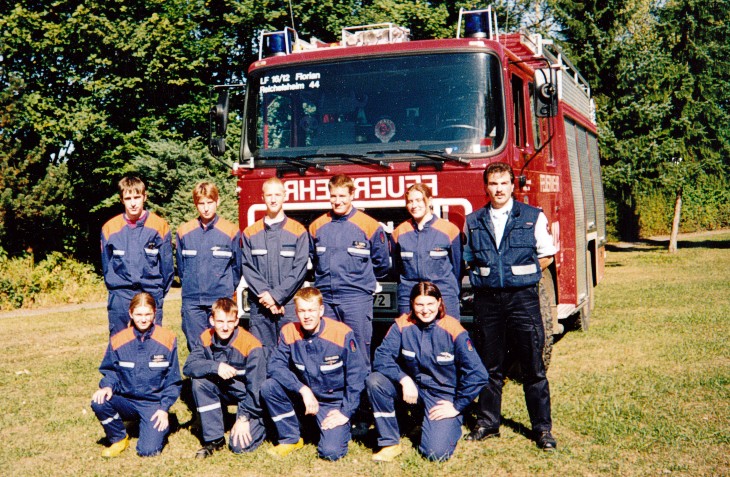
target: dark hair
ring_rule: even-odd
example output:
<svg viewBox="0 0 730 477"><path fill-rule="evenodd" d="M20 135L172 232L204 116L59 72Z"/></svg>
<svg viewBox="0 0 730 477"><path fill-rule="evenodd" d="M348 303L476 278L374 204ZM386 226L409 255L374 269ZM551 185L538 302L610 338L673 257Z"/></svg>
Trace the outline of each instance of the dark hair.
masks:
<svg viewBox="0 0 730 477"><path fill-rule="evenodd" d="M238 309L236 303L232 299L227 297L223 297L218 299L213 303L211 311L212 316L215 316L215 313L219 311L223 312L227 316L238 316Z"/></svg>
<svg viewBox="0 0 730 477"><path fill-rule="evenodd" d="M415 299L419 296L428 296L433 297L440 301L439 311L438 319L446 316L445 308L441 293L438 287L433 282L424 281L416 284L412 289L410 295L410 306L412 311ZM411 310L411 314L413 317L413 313Z"/></svg>
<svg viewBox="0 0 730 477"><path fill-rule="evenodd" d="M123 198L125 192L135 193L142 194L142 195L146 194L146 186L144 182L139 178L134 176L126 176L121 179L118 183L118 188L120 197Z"/></svg>
<svg viewBox="0 0 730 477"><path fill-rule="evenodd" d="M497 173L497 174L508 173L512 182L514 182L515 176L512 168L509 164L502 162L495 162L488 165L483 174L483 180L484 184L488 184L488 179L490 175Z"/></svg>
<svg viewBox="0 0 730 477"><path fill-rule="evenodd" d="M134 309L140 306L146 306L151 308L156 313L156 303L153 297L148 293L144 292L140 292L133 297L130 303L129 308L129 312L132 313Z"/></svg>

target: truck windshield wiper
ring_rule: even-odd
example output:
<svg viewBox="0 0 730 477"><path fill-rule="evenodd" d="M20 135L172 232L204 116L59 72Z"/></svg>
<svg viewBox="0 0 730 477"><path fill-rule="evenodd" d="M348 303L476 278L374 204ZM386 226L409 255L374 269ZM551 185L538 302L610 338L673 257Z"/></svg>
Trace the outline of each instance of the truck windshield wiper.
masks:
<svg viewBox="0 0 730 477"><path fill-rule="evenodd" d="M468 166L470 165L470 161L461 157L448 154L439 151L415 149L393 149L395 150L372 151L367 153L374 155L399 154L410 154L429 159L437 163L437 169L440 170L445 162L454 162ZM410 166L412 170L417 170L419 164L412 162Z"/></svg>
<svg viewBox="0 0 730 477"><path fill-rule="evenodd" d="M358 154L336 153L315 153L311 154L305 154L294 157L293 161L305 161L309 159L316 159L320 158L329 159L337 159L353 163L368 164L378 165L384 168L390 169L392 166L386 162L378 159L371 158L366 155Z"/></svg>

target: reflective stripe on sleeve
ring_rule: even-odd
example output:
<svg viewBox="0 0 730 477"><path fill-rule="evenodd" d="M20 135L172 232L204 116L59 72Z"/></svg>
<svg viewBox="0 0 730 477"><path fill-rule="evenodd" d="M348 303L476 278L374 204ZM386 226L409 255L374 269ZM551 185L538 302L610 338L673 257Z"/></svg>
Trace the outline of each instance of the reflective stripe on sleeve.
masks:
<svg viewBox="0 0 730 477"><path fill-rule="evenodd" d="M221 408L221 404L220 402L212 404L198 407L197 410L201 413L210 411Z"/></svg>

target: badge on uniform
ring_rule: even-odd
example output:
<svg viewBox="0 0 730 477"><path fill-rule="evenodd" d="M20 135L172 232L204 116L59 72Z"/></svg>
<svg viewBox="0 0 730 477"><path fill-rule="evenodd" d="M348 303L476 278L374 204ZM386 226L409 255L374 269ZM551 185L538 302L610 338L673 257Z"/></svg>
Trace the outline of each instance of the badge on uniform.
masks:
<svg viewBox="0 0 730 477"><path fill-rule="evenodd" d="M358 249L365 249L367 246L368 245L364 242L357 241L353 241L352 246Z"/></svg>
<svg viewBox="0 0 730 477"><path fill-rule="evenodd" d="M349 345L351 352L353 352L353 353L357 351L356 346L355 340L353 339L351 339Z"/></svg>
<svg viewBox="0 0 730 477"><path fill-rule="evenodd" d="M338 361L340 357L337 355L333 355L335 356L330 356L324 357L324 362L327 364L332 364L337 361Z"/></svg>
<svg viewBox="0 0 730 477"><path fill-rule="evenodd" d="M467 339L466 343L468 351L473 351L473 347L472 344L471 339Z"/></svg>
<svg viewBox="0 0 730 477"><path fill-rule="evenodd" d="M381 243L385 243L385 236L384 232L381 231L379 235L379 236Z"/></svg>

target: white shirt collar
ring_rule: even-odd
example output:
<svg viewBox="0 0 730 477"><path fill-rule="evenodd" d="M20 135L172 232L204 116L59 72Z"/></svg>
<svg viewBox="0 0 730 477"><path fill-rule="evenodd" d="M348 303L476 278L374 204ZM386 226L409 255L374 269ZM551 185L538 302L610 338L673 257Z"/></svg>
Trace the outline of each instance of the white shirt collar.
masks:
<svg viewBox="0 0 730 477"><path fill-rule="evenodd" d="M494 209L494 208L490 206L490 214L495 217L503 216L505 215L509 215L513 207L513 200L511 197L509 200L502 208L498 209Z"/></svg>

